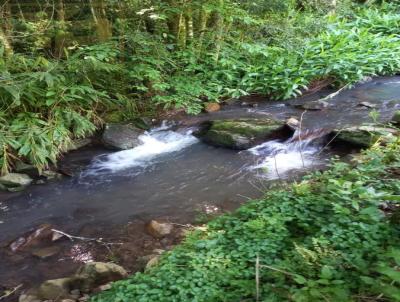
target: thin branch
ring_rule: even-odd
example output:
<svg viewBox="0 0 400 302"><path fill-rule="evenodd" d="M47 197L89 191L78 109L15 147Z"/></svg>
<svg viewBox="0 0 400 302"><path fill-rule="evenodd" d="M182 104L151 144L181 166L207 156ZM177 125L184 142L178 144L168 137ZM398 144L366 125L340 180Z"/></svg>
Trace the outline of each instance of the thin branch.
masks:
<svg viewBox="0 0 400 302"><path fill-rule="evenodd" d="M302 140L302 128L303 118L304 114L308 111L306 109L301 115L299 129L300 132L299 135L300 149L299 147L300 153L300 154L302 162L303 168L305 168L305 164L303 156L303 152L302 147L303 149Z"/></svg>
<svg viewBox="0 0 400 302"><path fill-rule="evenodd" d="M62 231L56 229L52 229L53 232L60 234L67 237L68 238L72 241L76 240L89 241L93 241L101 244L110 245L121 245L124 243L113 243L105 242L104 243L103 238L94 238L78 236L71 235Z"/></svg>
<svg viewBox="0 0 400 302"><path fill-rule="evenodd" d="M5 294L1 296L0 295L0 300L2 300L6 298L11 296L12 295L23 286L23 284L19 284L19 285L15 287L10 291L8 293L6 290L6 294Z"/></svg>
<svg viewBox="0 0 400 302"><path fill-rule="evenodd" d="M259 255L257 255L255 267L255 272L256 290L256 302L258 302L260 298L260 287L259 289L260 281L260 275L259 277L260 270Z"/></svg>
<svg viewBox="0 0 400 302"><path fill-rule="evenodd" d="M350 85L351 84L347 84L335 92L330 94L327 96L318 100L319 101L325 101L333 98L343 91L343 90L347 89Z"/></svg>

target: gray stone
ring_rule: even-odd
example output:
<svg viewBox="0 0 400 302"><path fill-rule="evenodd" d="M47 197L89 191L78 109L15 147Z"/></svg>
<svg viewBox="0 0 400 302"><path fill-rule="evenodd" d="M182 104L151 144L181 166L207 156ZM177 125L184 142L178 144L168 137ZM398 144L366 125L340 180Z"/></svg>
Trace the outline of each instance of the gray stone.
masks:
<svg viewBox="0 0 400 302"><path fill-rule="evenodd" d="M305 103L299 106L303 109L308 110L322 110L329 107L329 103L325 101L319 100L315 100L317 101L310 101Z"/></svg>
<svg viewBox="0 0 400 302"><path fill-rule="evenodd" d="M31 177L30 178L27 174L13 173L8 173L0 178L0 184L1 184L7 187L22 187L30 185L33 181Z"/></svg>
<svg viewBox="0 0 400 302"><path fill-rule="evenodd" d="M159 255L152 255L151 259L147 262L145 269L146 270L148 270L158 265L159 261L161 256Z"/></svg>
<svg viewBox="0 0 400 302"><path fill-rule="evenodd" d="M47 180L51 180L62 179L63 177L63 175L55 171L49 170L44 170L46 171L42 171L41 175L45 177L46 177Z"/></svg>
<svg viewBox="0 0 400 302"><path fill-rule="evenodd" d="M84 302L89 300L90 298L90 296L86 294L84 294L80 299L79 297L79 301Z"/></svg>
<svg viewBox="0 0 400 302"><path fill-rule="evenodd" d="M51 280L46 281L39 286L38 291L38 297L45 300L56 300L69 299L73 299L70 293L71 290L79 286L80 281L79 278L72 277L68 278L63 278Z"/></svg>
<svg viewBox="0 0 400 302"><path fill-rule="evenodd" d="M205 142L215 146L241 150L250 148L260 142L281 136L283 130L285 126L285 122L265 118L267 119L248 119L226 120L217 120L208 123L207 127L197 133L197 136Z"/></svg>
<svg viewBox="0 0 400 302"><path fill-rule="evenodd" d="M169 223L160 223L154 220L151 220L146 226L146 231L152 236L156 238L162 238L172 233L173 229L173 225Z"/></svg>
<svg viewBox="0 0 400 302"><path fill-rule="evenodd" d="M120 266L113 263L91 262L92 263L87 263L77 271L76 276L83 281L82 282L80 288L81 292L89 292L93 289L101 285L124 278L128 277L128 274L125 269Z"/></svg>
<svg viewBox="0 0 400 302"><path fill-rule="evenodd" d="M89 145L93 142L92 141L90 138L77 138L79 139L74 139L67 145L63 151L66 152L74 151Z"/></svg>
<svg viewBox="0 0 400 302"><path fill-rule="evenodd" d="M286 125L293 130L295 130L299 128L300 126L300 122L297 118L293 117L289 118L286 122Z"/></svg>
<svg viewBox="0 0 400 302"><path fill-rule="evenodd" d="M398 125L399 123L400 125L400 110L397 110L394 114L391 120L391 122Z"/></svg>
<svg viewBox="0 0 400 302"><path fill-rule="evenodd" d="M102 285L97 288L98 291L100 292L108 290L112 288L112 285L109 283Z"/></svg>
<svg viewBox="0 0 400 302"><path fill-rule="evenodd" d="M19 296L18 302L40 302L43 300L41 300L35 295L27 294L23 294Z"/></svg>
<svg viewBox="0 0 400 302"><path fill-rule="evenodd" d="M124 150L131 149L141 144L141 143L138 137L144 133L144 131L130 124L106 124L102 137L102 140L105 146L114 149L120 150Z"/></svg>
<svg viewBox="0 0 400 302"><path fill-rule="evenodd" d="M335 141L339 141L362 147L366 148L370 147L374 144L380 139L384 142L388 141L394 136L399 134L398 130L392 128L388 128L371 125L364 125L362 126L351 127L334 131L334 135Z"/></svg>
<svg viewBox="0 0 400 302"><path fill-rule="evenodd" d="M373 104L369 102L364 101L364 102L359 103L358 106L368 108L375 108L378 106L375 104Z"/></svg>

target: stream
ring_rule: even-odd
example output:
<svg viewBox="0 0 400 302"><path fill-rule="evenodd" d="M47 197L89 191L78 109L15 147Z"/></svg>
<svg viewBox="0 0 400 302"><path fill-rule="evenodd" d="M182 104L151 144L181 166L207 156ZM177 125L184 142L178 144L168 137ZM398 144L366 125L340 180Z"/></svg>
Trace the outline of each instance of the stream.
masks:
<svg viewBox="0 0 400 302"><path fill-rule="evenodd" d="M246 97L244 103L238 102L224 106L221 111L164 123L141 136L141 145L131 150L115 152L99 147L89 147L72 152L64 157L61 163L84 167L79 175L41 185L34 185L23 192L11 194L0 193L0 288L10 288L22 283L26 289L47 279L64 277L71 274L83 261L115 261L132 272L142 267L138 259L156 248L169 249L181 240L179 231L181 226L201 221L210 216L232 211L248 200L261 197L268 188L282 181L291 181L314 169L322 169L333 155L344 156L354 151L347 146L341 146L325 148L321 137L332 129L345 126L358 125L372 120L368 115L372 109L357 105L361 102L372 103L380 114L379 118L383 121L390 119L394 110L400 107L400 76L375 79L344 91L328 101L332 106L326 110L305 112L296 106L333 92L329 90L285 102L271 102L259 97ZM249 150L239 151L213 147L202 143L192 134L200 122L212 119L223 119L245 117L260 118L270 115L280 120L294 116L303 121L303 131L307 131L307 139L299 141L289 137L284 140L276 140L265 142ZM49 224L53 228L78 236L101 238L104 242L119 243L110 247L94 242L63 239L56 242L57 254L44 258L38 257L30 250L12 252L9 247L10 242L25 234L34 231L42 224ZM151 219L176 223L175 237L158 240L146 234L145 224ZM49 247L45 245L36 249Z"/></svg>

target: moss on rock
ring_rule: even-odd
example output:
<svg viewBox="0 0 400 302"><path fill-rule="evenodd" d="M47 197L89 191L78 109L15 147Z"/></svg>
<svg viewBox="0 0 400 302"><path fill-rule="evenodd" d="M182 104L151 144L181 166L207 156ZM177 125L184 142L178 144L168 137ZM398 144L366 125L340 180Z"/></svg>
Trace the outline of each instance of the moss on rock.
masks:
<svg viewBox="0 0 400 302"><path fill-rule="evenodd" d="M400 124L400 110L397 110L394 114L392 118L391 122L398 125Z"/></svg>
<svg viewBox="0 0 400 302"><path fill-rule="evenodd" d="M240 119L236 120L221 120L213 121L209 127L199 135L204 141L212 145L235 149L246 149L263 140L280 136L285 126L285 122L269 119Z"/></svg>
<svg viewBox="0 0 400 302"><path fill-rule="evenodd" d="M372 146L374 144L381 138L386 140L390 137L394 135L398 135L398 131L391 128L379 127L372 125L363 125L365 126L352 127L335 131L335 140L337 140L354 145L367 148Z"/></svg>

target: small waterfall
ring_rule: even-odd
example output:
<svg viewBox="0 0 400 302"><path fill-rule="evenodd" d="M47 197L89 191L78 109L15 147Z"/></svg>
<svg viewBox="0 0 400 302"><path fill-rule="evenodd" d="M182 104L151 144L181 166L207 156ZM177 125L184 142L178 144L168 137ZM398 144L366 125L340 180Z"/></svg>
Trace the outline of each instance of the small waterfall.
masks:
<svg viewBox="0 0 400 302"><path fill-rule="evenodd" d="M143 168L156 161L157 157L170 153L179 151L199 141L192 134L192 130L187 129L183 132L179 132L168 130L171 128L163 124L163 125L148 132L140 136L139 139L142 144L132 149L117 152L110 154L97 157L92 163L86 171L82 173L82 176L96 175L105 172L114 172L130 168L140 167Z"/></svg>
<svg viewBox="0 0 400 302"><path fill-rule="evenodd" d="M321 163L318 155L323 147L319 139L323 138L328 133L322 129L318 129L316 130L296 130L291 138L283 142L278 140L269 141L248 150L255 155L262 158L262 161L251 167L252 170L262 170L262 176L269 179L275 179L280 178L286 175L291 171L304 169Z"/></svg>

